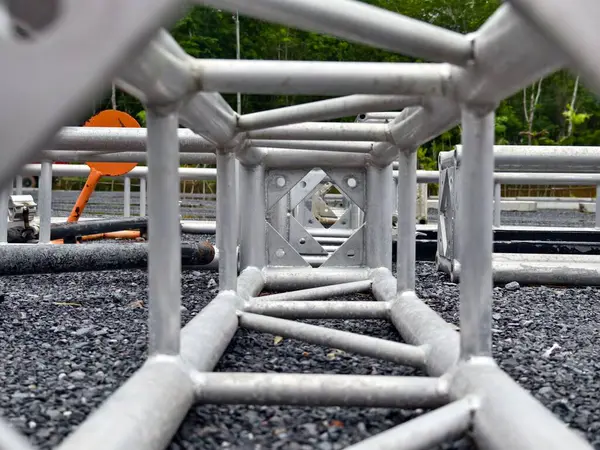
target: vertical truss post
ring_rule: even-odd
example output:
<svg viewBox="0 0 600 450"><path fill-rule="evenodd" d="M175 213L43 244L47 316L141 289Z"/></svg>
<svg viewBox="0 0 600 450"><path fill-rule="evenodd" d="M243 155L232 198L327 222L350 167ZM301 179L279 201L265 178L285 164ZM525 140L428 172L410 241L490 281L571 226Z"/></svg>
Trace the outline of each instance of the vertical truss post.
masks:
<svg viewBox="0 0 600 450"><path fill-rule="evenodd" d="M130 177L126 176L125 175L124 182L124 209L123 213L124 217L130 217L131 215L131 181Z"/></svg>
<svg viewBox="0 0 600 450"><path fill-rule="evenodd" d="M497 182L494 185L494 217L493 224L496 228L501 226L501 212L502 208L501 199L501 184Z"/></svg>
<svg viewBox="0 0 600 450"><path fill-rule="evenodd" d="M462 142L463 148L461 174L463 180L459 185L459 202L463 219L458 230L459 236L459 259L461 266L460 299L460 318L461 358L465 360L475 357L490 357L491 352L492 290L493 286L492 271L493 235L493 204L490 200L493 195L494 156L493 152L494 140L494 110L484 110L466 105L462 111Z"/></svg>
<svg viewBox="0 0 600 450"><path fill-rule="evenodd" d="M416 245L417 171L417 154L416 149L403 149L399 152L398 179L398 195L397 250L397 288L399 293L408 290L415 290Z"/></svg>
<svg viewBox="0 0 600 450"><path fill-rule="evenodd" d="M596 205L595 214L595 226L596 228L600 228L600 184L596 185L596 194L595 207Z"/></svg>
<svg viewBox="0 0 600 450"><path fill-rule="evenodd" d="M146 216L146 205L147 201L146 196L146 178L143 177L139 179L139 215L143 217L144 216Z"/></svg>
<svg viewBox="0 0 600 450"><path fill-rule="evenodd" d="M0 244L7 243L8 241L8 219L9 197L12 191L12 186L8 182L5 187L0 190Z"/></svg>
<svg viewBox="0 0 600 450"><path fill-rule="evenodd" d="M23 179L22 175L17 175L15 179L15 194L18 195L22 195L23 193Z"/></svg>
<svg viewBox="0 0 600 450"><path fill-rule="evenodd" d="M217 148L217 216L216 220L217 224L216 238L219 251L219 291L236 290L238 265L237 252L238 217L236 193L236 159L234 149L226 148Z"/></svg>
<svg viewBox="0 0 600 450"><path fill-rule="evenodd" d="M366 237L365 242L367 251L366 256L367 266L371 268L385 267L391 270L392 256L392 223L393 180L392 163L382 167L371 165L367 166L366 181L367 197L366 220Z"/></svg>
<svg viewBox="0 0 600 450"><path fill-rule="evenodd" d="M180 343L181 271L180 225L179 218L179 180L178 171L179 165L178 114L173 111L164 113L151 109L147 109L148 136L147 140L149 193L149 216L148 221L149 243L148 269L149 287L149 356L158 354L175 355L179 354Z"/></svg>
<svg viewBox="0 0 600 450"><path fill-rule="evenodd" d="M39 179L38 192L38 209L40 221L39 243L49 243L50 241L51 214L52 190L52 161L42 161L41 166L41 171Z"/></svg>
<svg viewBox="0 0 600 450"><path fill-rule="evenodd" d="M241 202L240 207L243 224L241 228L240 259L240 263L242 270L248 267L253 266L261 269L266 266L266 232L265 227L266 205L265 180L265 173L264 166L260 165L248 166L242 165L240 168L240 186Z"/></svg>
<svg viewBox="0 0 600 450"><path fill-rule="evenodd" d="M288 214L289 194L286 194L278 201L273 206L269 215L270 220L269 220L274 229L283 237L287 240L289 239L289 232L288 234L289 227L287 222L288 220Z"/></svg>

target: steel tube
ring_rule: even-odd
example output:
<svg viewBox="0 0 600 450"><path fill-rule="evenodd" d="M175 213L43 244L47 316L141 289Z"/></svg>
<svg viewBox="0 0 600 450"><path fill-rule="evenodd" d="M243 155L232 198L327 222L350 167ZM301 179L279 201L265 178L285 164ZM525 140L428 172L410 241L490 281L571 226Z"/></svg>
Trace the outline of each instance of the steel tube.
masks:
<svg viewBox="0 0 600 450"><path fill-rule="evenodd" d="M407 377L367 375L297 374L265 373L195 373L193 377L196 387L196 401L205 404L251 404L274 405L335 406L360 406L402 408L420 407L427 408L446 404L448 400L439 379L413 376Z"/></svg>
<svg viewBox="0 0 600 450"><path fill-rule="evenodd" d="M412 63L335 62L326 61L244 60L200 59L193 61L191 68L198 83L204 90L227 93L242 92L250 94L268 94L345 95L353 93L362 94L391 94L413 96L442 96L450 89L449 70L445 64Z"/></svg>
<svg viewBox="0 0 600 450"><path fill-rule="evenodd" d="M7 183L5 188L0 189L0 244L8 243L8 216L9 202L10 196L12 192L12 185ZM1 1L0 6L1 8Z"/></svg>
<svg viewBox="0 0 600 450"><path fill-rule="evenodd" d="M216 180L217 170L213 168L191 168L179 167L178 170L179 177L182 179L205 180ZM85 164L77 165L52 164L52 174L57 177L68 176L77 176L86 177L90 171L89 167ZM28 164L22 168L21 173L24 175L37 175L41 173L41 164ZM148 174L148 167L136 167L127 174L133 178L145 178Z"/></svg>
<svg viewBox="0 0 600 450"><path fill-rule="evenodd" d="M397 293L415 289L416 251L416 224L415 220L417 212L417 181L416 177L417 163L417 152L410 150L399 151L399 159L397 195L398 202L397 243L396 262L397 276Z"/></svg>
<svg viewBox="0 0 600 450"><path fill-rule="evenodd" d="M347 96L280 108L248 114L240 116L238 120L238 129L244 131L279 126L308 121L321 121L335 119L360 113L366 111L399 109L420 103L420 97L414 97L398 95L383 96L379 95L350 95Z"/></svg>
<svg viewBox="0 0 600 450"><path fill-rule="evenodd" d="M233 152L219 149L217 153L217 201L216 210L218 227L216 235L217 243L220 252L219 271L219 287L220 291L236 290L238 264L237 249L237 242L238 226L235 173L236 158Z"/></svg>
<svg viewBox="0 0 600 450"><path fill-rule="evenodd" d="M508 146L494 145L494 167L496 172L525 172L568 173L570 177L574 174L589 174L590 180L597 179L600 168L600 147L574 146L570 147L560 146ZM456 145L456 158L460 165L463 158L464 147ZM546 176L553 178L549 175L537 175L541 177Z"/></svg>
<svg viewBox="0 0 600 450"><path fill-rule="evenodd" d="M252 313L278 317L288 319L387 319L389 315L389 306L387 303L368 301L263 301L259 299L254 299L246 303L244 311Z"/></svg>
<svg viewBox="0 0 600 450"><path fill-rule="evenodd" d="M364 167L370 155L357 153L347 153L320 151L287 149L271 148L262 149L265 153L263 162L266 167L286 169L313 168L318 160L319 168L351 168Z"/></svg>
<svg viewBox="0 0 600 450"><path fill-rule="evenodd" d="M76 127L63 127L56 135L48 147L57 150L81 151L83 150L121 152L127 153L134 152L146 152L146 145L148 134L148 128ZM177 133L180 153L216 153L216 148L214 144L189 129L178 128Z"/></svg>
<svg viewBox="0 0 600 450"><path fill-rule="evenodd" d="M462 140L464 148L464 156L461 166L461 175L463 182L458 183L461 220L458 228L459 252L459 260L462 266L460 295L461 358L465 360L474 357L491 357L492 295L493 288L492 267L493 239L493 203L489 200L493 199L494 146L494 112L481 113L464 107L462 115Z"/></svg>
<svg viewBox="0 0 600 450"><path fill-rule="evenodd" d="M69 162L128 162L147 163L147 152L127 152L115 153L108 151L88 151L46 150L41 152L41 158L54 161ZM216 164L216 156L211 153L179 153L179 162L182 164Z"/></svg>
<svg viewBox="0 0 600 450"><path fill-rule="evenodd" d="M192 234L216 234L216 222L192 221L187 221L185 220L181 222L182 232Z"/></svg>
<svg viewBox="0 0 600 450"><path fill-rule="evenodd" d="M0 275L4 276L13 275L24 275L46 273L56 273L132 269L145 269L148 265L149 244L143 243L127 243L111 244L100 244L73 245L39 244L12 244L4 247L0 253ZM178 262L177 266L201 266L211 263L214 257L215 251L214 247L208 243L186 244L177 247L177 253L181 252L181 256Z"/></svg>
<svg viewBox="0 0 600 450"><path fill-rule="evenodd" d="M326 269L321 268L317 270L309 268L275 268L269 267L264 270L265 282L265 288L271 291L296 290L319 286L344 283L369 279L369 270L364 268L347 268L342 271L330 268Z"/></svg>
<svg viewBox="0 0 600 450"><path fill-rule="evenodd" d="M23 193L23 178L21 175L17 175L15 179L15 194L18 195L22 195Z"/></svg>
<svg viewBox="0 0 600 450"><path fill-rule="evenodd" d="M280 336L304 341L312 344L324 346L396 363L420 368L424 366L425 356L424 350L418 347L363 335L272 317L248 313L241 313L240 318L240 327Z"/></svg>
<svg viewBox="0 0 600 450"><path fill-rule="evenodd" d="M516 281L524 285L553 285L576 286L600 286L600 264L595 261L577 261L564 259L564 261L544 261L545 255L537 255L541 258L537 261L510 261L502 260L494 261L493 266L493 274L494 282L500 284ZM459 267L456 279L460 281L461 271ZM560 255L563 256L585 256L583 255Z"/></svg>
<svg viewBox="0 0 600 450"><path fill-rule="evenodd" d="M331 285L316 287L317 288L304 289L269 295L264 295L260 297L261 300L278 301L317 300L349 294L366 292L369 291L372 283L370 280L363 280L353 282Z"/></svg>
<svg viewBox="0 0 600 450"><path fill-rule="evenodd" d="M451 395L455 398L462 398L468 395L481 396L482 400L473 416L471 434L478 448L493 450L509 449L520 450L542 449L555 450L591 450L592 446L571 430L528 392L522 388L497 366L492 362L486 364L482 362L478 364L462 364L452 375L450 382Z"/></svg>
<svg viewBox="0 0 600 450"><path fill-rule="evenodd" d="M598 37L597 25L594 18L600 14L598 4L592 0L579 2L576 9L567 7L564 3L554 0L549 1L529 0L511 0L511 4L546 37L569 56L576 66L577 72L581 73L586 85L595 90L596 94L600 94L600 66L598 58L594 56L594 47L590 44L597 41ZM571 34L574 29L578 30L578 39Z"/></svg>
<svg viewBox="0 0 600 450"><path fill-rule="evenodd" d="M390 164L383 168L372 165L367 166L366 184L367 198L367 207L365 215L366 227L365 245L368 250L366 254L367 266L371 268L385 267L391 270L392 262L392 232L391 221L393 209L392 201L393 195L392 165Z"/></svg>
<svg viewBox="0 0 600 450"><path fill-rule="evenodd" d="M494 227L501 227L501 213L502 209L501 190L501 184L496 182L494 184L494 214L493 223Z"/></svg>
<svg viewBox="0 0 600 450"><path fill-rule="evenodd" d="M134 448L158 450L166 448L193 403L194 395L194 387L186 368L174 358L164 357L149 360L94 412L71 434L57 447L61 450L78 450L91 447L100 448L97 443L102 443L101 448L124 450Z"/></svg>
<svg viewBox="0 0 600 450"><path fill-rule="evenodd" d="M126 217L130 217L131 215L131 181L130 177L126 176L125 175L124 182L124 207L123 216Z"/></svg>
<svg viewBox="0 0 600 450"><path fill-rule="evenodd" d="M178 117L176 113L161 114L149 108L147 112L148 134L147 147L148 157L149 213L148 220L149 252L148 256L149 300L149 355L163 354L168 355L178 355L180 346L181 296L181 263L179 207L178 146Z"/></svg>
<svg viewBox="0 0 600 450"><path fill-rule="evenodd" d="M142 217L146 216L147 193L146 179L144 178L140 178L139 181L139 204L140 202L139 211L139 215Z"/></svg>
<svg viewBox="0 0 600 450"><path fill-rule="evenodd" d="M256 147L279 148L295 149L300 150L325 150L329 152L370 153L373 147L373 142L359 141L348 141L314 140L287 140L265 139L251 139L248 144Z"/></svg>
<svg viewBox="0 0 600 450"><path fill-rule="evenodd" d="M240 191L241 199L240 206L242 210L242 215L240 265L242 269L253 266L261 269L266 266L266 227L265 223L266 211L265 188L265 174L263 165L256 165L251 167L243 166L240 167L240 177L241 187Z"/></svg>
<svg viewBox="0 0 600 450"><path fill-rule="evenodd" d="M125 230L142 230L148 228L148 219L145 217L135 217L126 219L105 219L91 220L79 222L63 223L52 223L50 230L51 235L49 239L54 240L94 234L111 232Z"/></svg>
<svg viewBox="0 0 600 450"><path fill-rule="evenodd" d="M334 141L386 141L391 138L388 133L388 126L383 124L346 123L307 122L300 124L288 125L251 131L248 134L250 139L302 140L315 141L313 140Z"/></svg>
<svg viewBox="0 0 600 450"><path fill-rule="evenodd" d="M435 410L359 442L346 448L348 450L393 450L397 449L408 450L427 450L459 438L469 431L478 402L478 398L465 398L441 407Z"/></svg>
<svg viewBox="0 0 600 450"><path fill-rule="evenodd" d="M595 213L595 226L596 228L600 228L600 184L596 184L596 195L595 208L596 206Z"/></svg>
<svg viewBox="0 0 600 450"><path fill-rule="evenodd" d="M466 64L473 56L469 40L466 36L360 2L345 0L332 0L325 2L318 0L310 0L299 3L291 1L265 0L249 3L242 0L194 0L198 3L236 12L260 19L279 23L309 31L333 35L340 38L415 57L439 61L446 61L461 65Z"/></svg>
<svg viewBox="0 0 600 450"><path fill-rule="evenodd" d="M397 112L388 112L390 111L382 112L376 112L372 111L364 114L360 114L358 118L357 116L357 121L361 122L365 122L374 120L379 121L383 121L392 120L397 117L401 113Z"/></svg>
<svg viewBox="0 0 600 450"><path fill-rule="evenodd" d="M38 191L38 203L39 225L39 243L48 243L50 240L50 232L52 209L52 183L53 169L52 164L48 161L44 161L40 166L40 173Z"/></svg>
<svg viewBox="0 0 600 450"><path fill-rule="evenodd" d="M373 285L372 290L376 299L381 302L391 302L390 316L392 321L406 343L418 346L424 345L427 350L426 359L426 371L433 376L441 376L457 363L459 354L460 336L452 326L446 322L434 311L415 295L414 291L406 291L397 297L396 289L397 283L395 277L387 269L379 269L372 272Z"/></svg>

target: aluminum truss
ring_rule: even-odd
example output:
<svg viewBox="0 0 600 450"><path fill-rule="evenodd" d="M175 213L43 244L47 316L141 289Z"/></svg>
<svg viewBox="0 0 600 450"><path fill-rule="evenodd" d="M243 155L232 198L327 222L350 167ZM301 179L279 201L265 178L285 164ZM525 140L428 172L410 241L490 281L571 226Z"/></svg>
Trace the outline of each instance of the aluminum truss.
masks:
<svg viewBox="0 0 600 450"><path fill-rule="evenodd" d="M527 20L506 3L476 33L465 36L351 0L209 0L197 2L440 62L423 64L402 64L193 60L158 26L177 10L178 2L163 0L130 0L123 2L65 0L52 28L27 45L8 40L0 48L3 67L2 99L17 109L4 108L0 121L4 145L0 185L8 182L19 167L39 152L57 128L116 74L120 85L146 104L148 127L145 142L149 167L149 356L147 362L63 443L60 449L164 449L193 403L227 403L415 407L433 410L413 420L352 446L356 449L389 448L422 449L468 433L482 449L586 449L591 448L497 367L491 353L492 256L494 107L498 101L565 64L569 60L528 23L529 18L565 51L592 82L600 79L600 71L591 51L598 40L596 24L577 7L552 14L552 2L515 0ZM461 244L460 335L415 295L416 147L460 122L463 130L463 182L458 190L463 222L458 231ZM203 137L216 152L218 192L217 207L220 291L216 298L180 331L180 266L178 198L179 122ZM273 203L317 166L356 191L365 212L365 224L318 268L312 268L265 218ZM397 377L240 373L210 373L239 326L320 343L421 368L429 377ZM216 92L379 95L382 103L344 98L238 117ZM384 318L392 321L405 341L397 343L306 325L291 318ZM401 113L389 115L389 123L297 123L345 115L356 110L383 112L392 100L386 94L400 95ZM397 279L391 275L391 230L392 162L398 160L398 238ZM353 302L323 300L335 294L370 290L377 301ZM0 433L0 447L28 450L30 446L12 433ZM573 46L573 23L590 36L583 47ZM158 33L135 58L122 65L154 33ZM291 292L258 298L262 290ZM237 160L242 164L238 191Z"/></svg>

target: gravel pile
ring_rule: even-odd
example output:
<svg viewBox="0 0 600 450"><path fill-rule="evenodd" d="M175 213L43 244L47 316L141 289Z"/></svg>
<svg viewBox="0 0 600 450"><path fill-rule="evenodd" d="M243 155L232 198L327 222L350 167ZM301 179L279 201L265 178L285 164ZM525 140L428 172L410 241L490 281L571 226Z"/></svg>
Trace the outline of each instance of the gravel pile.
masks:
<svg viewBox="0 0 600 450"><path fill-rule="evenodd" d="M53 448L141 365L145 356L147 330L146 288L148 279L144 270L114 272L7 277L0 280L0 387L0 413L42 449ZM596 374L600 369L600 354L597 346L599 315L595 306L598 289L566 289L543 287L513 287L496 288L494 314L494 352L501 366L557 415L582 433L600 449L600 382ZM171 445L170 449L339 449L414 417L419 412L387 409L269 407L255 406L209 406L193 407ZM272 335L239 330L216 370L227 371L410 375L417 371L384 362L287 339L280 342ZM449 322L458 323L458 286L446 282L430 263L418 263L418 294ZM216 273L195 271L183 274L183 320L185 324L215 296ZM323 320L309 322L398 341L394 327L382 321ZM467 439L442 448L471 449ZM185 236L187 241L206 238ZM359 294L344 299L366 297Z"/></svg>

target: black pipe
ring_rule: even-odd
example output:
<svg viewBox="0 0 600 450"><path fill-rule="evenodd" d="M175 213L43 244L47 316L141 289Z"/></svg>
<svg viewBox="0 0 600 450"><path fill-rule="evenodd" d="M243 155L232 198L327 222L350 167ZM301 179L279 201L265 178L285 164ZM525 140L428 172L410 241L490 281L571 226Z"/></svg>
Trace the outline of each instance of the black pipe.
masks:
<svg viewBox="0 0 600 450"><path fill-rule="evenodd" d="M97 244L58 245L52 244L8 244L0 247L0 276L93 271L130 269L143 269L147 267L148 251L148 243L105 243ZM197 244L182 244L181 248L182 258L182 268L209 265L215 258L215 249L211 243L204 242Z"/></svg>
<svg viewBox="0 0 600 450"><path fill-rule="evenodd" d="M148 221L147 217L131 217L133 218L105 219L68 223L53 224L51 227L51 240L72 238L77 236L81 236L127 230L146 230L148 226Z"/></svg>

